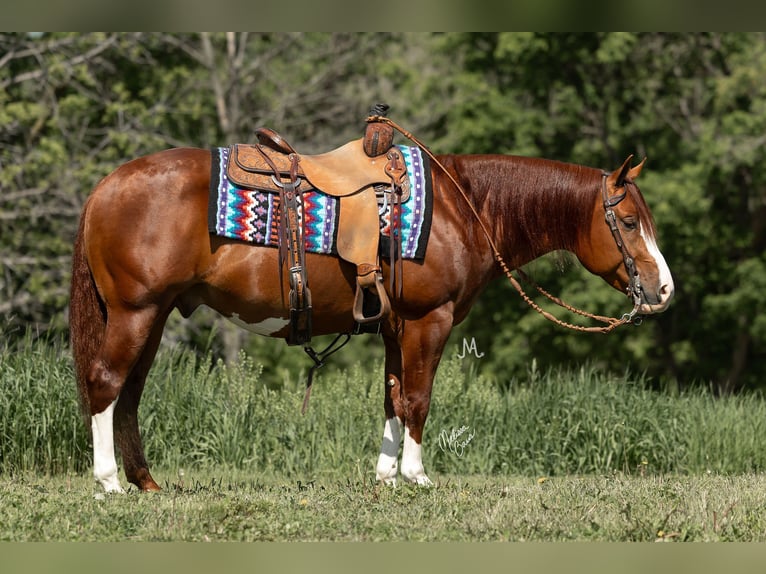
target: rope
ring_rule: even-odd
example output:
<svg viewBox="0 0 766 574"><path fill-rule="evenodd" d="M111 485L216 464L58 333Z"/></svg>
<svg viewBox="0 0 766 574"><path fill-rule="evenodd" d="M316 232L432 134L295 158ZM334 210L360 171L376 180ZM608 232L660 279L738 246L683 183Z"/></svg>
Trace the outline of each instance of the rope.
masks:
<svg viewBox="0 0 766 574"><path fill-rule="evenodd" d="M436 164L455 186L479 224L492 250L495 259L512 285L527 304L549 321L566 328L581 332L587 332L608 333L620 326L632 322L638 310L639 302L635 303L632 312L624 314L620 319L597 315L572 307L543 289L534 282L520 269L514 269L523 279L533 285L537 291L559 306L569 311L592 320L607 324L602 327L586 327L562 321L543 309L528 296L502 257L488 229L463 188L447 169L439 162L431 151L419 139L387 117L380 115L372 115L367 118L366 122L382 122L389 125L415 144Z"/></svg>

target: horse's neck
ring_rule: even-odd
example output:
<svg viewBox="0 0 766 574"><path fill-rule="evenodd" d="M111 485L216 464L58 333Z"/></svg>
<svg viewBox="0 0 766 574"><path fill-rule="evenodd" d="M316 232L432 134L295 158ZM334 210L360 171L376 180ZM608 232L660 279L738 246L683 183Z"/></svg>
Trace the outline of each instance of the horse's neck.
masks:
<svg viewBox="0 0 766 574"><path fill-rule="evenodd" d="M510 265L519 266L549 252L557 250L574 251L579 236L590 228L593 207L598 189L598 170L549 160L509 156L473 156L466 160L461 171L462 176L469 179L474 203L480 208L481 216L500 252Z"/></svg>

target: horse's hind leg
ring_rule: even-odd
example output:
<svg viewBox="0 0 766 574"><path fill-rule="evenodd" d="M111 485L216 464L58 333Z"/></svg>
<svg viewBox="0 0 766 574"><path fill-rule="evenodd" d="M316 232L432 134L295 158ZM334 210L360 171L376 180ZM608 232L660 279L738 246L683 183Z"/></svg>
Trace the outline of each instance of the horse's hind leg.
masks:
<svg viewBox="0 0 766 574"><path fill-rule="evenodd" d="M162 334L169 311L156 321L142 353L127 378L121 392L114 412L115 434L115 439L121 453L126 477L128 481L144 491L157 491L162 490L151 476L145 456L137 416L139 404L147 376L155 357L162 338Z"/></svg>
<svg viewBox="0 0 766 574"><path fill-rule="evenodd" d="M123 492L117 474L117 466L114 449L114 411L127 379L144 350L158 316L158 311L153 306L141 309L110 309L102 345L86 377L91 417L91 425L93 436L94 476L107 492ZM126 396L128 401L136 400L134 390Z"/></svg>

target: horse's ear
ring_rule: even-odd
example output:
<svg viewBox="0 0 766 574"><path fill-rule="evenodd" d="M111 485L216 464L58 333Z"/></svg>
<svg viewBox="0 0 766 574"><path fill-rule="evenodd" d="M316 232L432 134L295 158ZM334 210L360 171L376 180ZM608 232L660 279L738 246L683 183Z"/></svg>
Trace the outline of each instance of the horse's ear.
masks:
<svg viewBox="0 0 766 574"><path fill-rule="evenodd" d="M644 165L647 159L645 156L644 159L640 163L629 170L627 174L627 178L634 180L639 176Z"/></svg>
<svg viewBox="0 0 766 574"><path fill-rule="evenodd" d="M630 154L627 158L622 165L620 169L612 173L609 179L610 179L613 186L616 189L623 187L626 178L631 168L630 163L634 154Z"/></svg>

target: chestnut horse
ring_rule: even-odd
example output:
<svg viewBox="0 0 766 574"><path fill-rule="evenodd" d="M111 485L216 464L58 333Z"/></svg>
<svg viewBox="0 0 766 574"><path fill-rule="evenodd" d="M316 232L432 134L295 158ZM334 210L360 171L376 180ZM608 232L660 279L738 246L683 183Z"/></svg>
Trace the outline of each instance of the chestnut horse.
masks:
<svg viewBox="0 0 766 574"><path fill-rule="evenodd" d="M651 213L634 182L644 163L631 167L630 158L611 175L596 169L548 160L498 155L443 155L432 166L434 197L431 233L424 261L403 261L403 292L400 298L391 294L392 311L381 328L385 349L384 397L385 427L376 470L377 480L395 485L399 471L404 482L431 485L422 463L421 448L434 376L451 329L463 320L487 283L503 274L497 256L512 270L552 250L572 251L586 268L620 291L634 290L635 310L644 315L665 310L675 292L670 271L658 248ZM147 375L156 354L167 317L175 307L187 318L202 303L258 334L286 338L289 312L285 307L276 249L255 246L211 235L206 222L212 157L209 150L177 148L138 158L119 167L99 183L84 206L74 249L70 320L71 338L82 406L91 423L95 478L106 491L122 491L115 455L115 440L121 451L126 479L142 490L159 490L146 462L137 420L137 411ZM351 310L355 292L355 267L331 255L305 254L313 301L314 335L349 333L355 328ZM605 209L614 210L616 235L605 222ZM384 277L389 275L388 261L383 262Z"/></svg>

